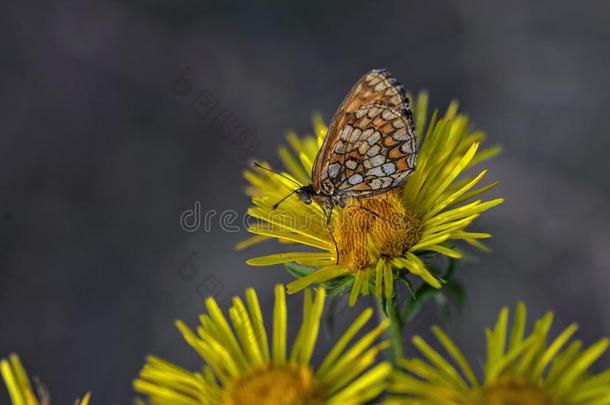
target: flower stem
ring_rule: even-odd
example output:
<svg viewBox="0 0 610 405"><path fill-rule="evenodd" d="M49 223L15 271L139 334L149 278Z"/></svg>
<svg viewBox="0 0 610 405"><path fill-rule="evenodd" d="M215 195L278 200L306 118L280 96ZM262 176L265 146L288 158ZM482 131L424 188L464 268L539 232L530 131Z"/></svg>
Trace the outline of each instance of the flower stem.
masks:
<svg viewBox="0 0 610 405"><path fill-rule="evenodd" d="M400 318L397 302L395 298L388 301L382 300L378 300L378 312L380 319L389 319L390 323L390 327L385 332L385 337L390 343L390 350L386 351L387 355L387 360L392 362L395 365L398 359L403 357L402 322Z"/></svg>

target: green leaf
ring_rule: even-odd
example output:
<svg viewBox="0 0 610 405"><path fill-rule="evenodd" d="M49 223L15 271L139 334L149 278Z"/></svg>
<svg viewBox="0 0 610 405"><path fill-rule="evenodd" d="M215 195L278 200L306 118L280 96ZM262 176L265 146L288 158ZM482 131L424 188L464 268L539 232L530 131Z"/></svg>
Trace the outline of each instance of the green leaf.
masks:
<svg viewBox="0 0 610 405"><path fill-rule="evenodd" d="M402 309L400 310L401 318L404 323L410 322L412 320L420 313L426 303L436 294L440 291L431 287L426 284L426 288L420 288L416 293L416 299L410 298L404 303Z"/></svg>
<svg viewBox="0 0 610 405"><path fill-rule="evenodd" d="M340 301L337 296L332 296L329 300L327 309L325 312L324 321L326 336L329 340L332 336L334 332L336 314Z"/></svg>
<svg viewBox="0 0 610 405"><path fill-rule="evenodd" d="M342 276L328 281L321 284L326 290L326 295L342 295L348 293L353 285L354 281L354 277L350 275L346 276Z"/></svg>
<svg viewBox="0 0 610 405"><path fill-rule="evenodd" d="M447 329L449 322L450 316L449 301L444 293L440 292L434 296L437 306L438 310L438 314L440 321L444 328Z"/></svg>
<svg viewBox="0 0 610 405"><path fill-rule="evenodd" d="M285 266L286 270L292 275L297 278L301 278L317 270L317 269L318 268L305 266L290 262L291 263L286 263Z"/></svg>
<svg viewBox="0 0 610 405"><path fill-rule="evenodd" d="M463 310L466 300L466 291L462 283L457 280L453 279L445 285L446 294L450 300L454 303L458 311L460 312Z"/></svg>
<svg viewBox="0 0 610 405"><path fill-rule="evenodd" d="M410 322L412 320L420 313L427 302L437 294L441 294L446 288L448 283L453 282L452 278L455 270L455 262L453 259L449 258L445 267L444 272L435 271L434 274L443 274L438 277L446 283L442 289L436 289L425 283L421 284L411 297L406 299L400 310L400 316L404 323ZM427 266L432 269L437 266L430 264ZM407 277L405 276L401 276L401 280Z"/></svg>

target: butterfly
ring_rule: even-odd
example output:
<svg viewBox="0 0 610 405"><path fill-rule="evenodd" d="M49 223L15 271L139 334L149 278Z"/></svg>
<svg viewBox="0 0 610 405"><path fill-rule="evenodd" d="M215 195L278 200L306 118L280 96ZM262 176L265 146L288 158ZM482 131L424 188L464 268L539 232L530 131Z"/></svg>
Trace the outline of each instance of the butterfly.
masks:
<svg viewBox="0 0 610 405"><path fill-rule="evenodd" d="M294 193L307 205L315 201L326 211L326 222L333 242L337 245L329 228L334 206L345 208L352 199L359 199L379 195L400 186L415 168L417 155L415 126L408 99L403 88L387 69L375 69L368 72L357 81L338 108L328 128L326 136L313 164L310 184L297 188L274 205L274 209ZM273 171L255 162L255 166L268 171ZM273 172L291 181L295 181L281 173ZM378 216L375 212L361 206L364 209ZM337 247L337 264L339 259Z"/></svg>
<svg viewBox="0 0 610 405"><path fill-rule="evenodd" d="M312 169L311 184L300 187L295 192L304 203L311 204L313 200L326 210L328 224L335 206L346 207L351 199L364 198L384 193L401 185L415 168L417 152L414 120L409 107L409 101L402 87L387 69L373 69L358 80L339 107L332 120L323 143L317 155Z"/></svg>

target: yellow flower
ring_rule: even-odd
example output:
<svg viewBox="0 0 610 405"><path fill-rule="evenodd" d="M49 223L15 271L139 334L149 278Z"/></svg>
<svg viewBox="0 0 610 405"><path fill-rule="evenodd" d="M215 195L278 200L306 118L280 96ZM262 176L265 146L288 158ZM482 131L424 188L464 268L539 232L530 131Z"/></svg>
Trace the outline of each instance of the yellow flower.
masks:
<svg viewBox="0 0 610 405"><path fill-rule="evenodd" d="M500 198L482 202L479 196L495 186L497 182L475 189L488 171L483 170L474 175L461 176L464 172L498 153L497 147L479 151L479 145L485 135L479 131L471 131L468 117L457 113L457 103L452 103L443 117L438 120L436 111L428 122L427 113L428 94L423 93L418 96L414 111L418 136L419 149L416 169L401 188L375 197L359 199L344 209L334 209L330 233L326 223L326 215L317 204L305 205L297 196L291 196L275 209L274 205L296 187L293 181L299 184L309 184L312 165L328 129L318 117L314 121L316 137L308 136L300 138L293 134L287 135L292 151L283 146L278 151L286 170L283 174L290 179L259 169L245 171L245 176L250 184L247 190L254 205L247 213L260 221L249 228L255 236L239 244L237 248L243 248L273 237L283 243L306 245L315 248L316 252L293 251L249 259L248 264L256 266L265 266L292 262L318 269L288 284L288 293L294 293L314 283L345 280L351 290L350 303L354 303L358 296L372 293L378 297L392 298L395 277L409 271L437 289L443 281L431 271L423 256L433 253L456 259L464 256L452 243L461 240L482 249L486 248L479 240L492 235L467 230L468 226L482 213L502 202Z"/></svg>
<svg viewBox="0 0 610 405"><path fill-rule="evenodd" d="M8 359L4 359L0 360L0 370L13 405L50 405L49 396L45 389L38 383L36 387L38 395L35 394L26 372L16 354L11 354ZM88 392L81 400L77 400L74 405L88 405L90 400L90 395Z"/></svg>
<svg viewBox="0 0 610 405"><path fill-rule="evenodd" d="M276 285L270 347L257 296L252 288L245 291L246 304L238 297L234 297L229 313L231 325L227 320L212 297L206 300L207 313L200 316L201 323L195 333L178 320L177 326L186 340L205 361L203 372L191 372L153 356L149 357L134 385L136 390L149 396L152 404L234 404L280 405L285 404L360 404L377 397L386 387L386 380L393 368L385 362L372 366L379 352L387 347L387 342L373 343L388 325L384 321L350 346L351 341L367 322L373 313L370 308L362 312L340 338L316 370L310 363L317 339L325 298L325 290L319 289L313 298L310 290L305 290L302 322L290 352L287 343L287 309L283 285Z"/></svg>
<svg viewBox="0 0 610 405"><path fill-rule="evenodd" d="M450 338L436 326L432 330L442 348L449 354L452 364L417 335L411 341L425 358L400 359L399 364L404 370L395 370L389 392L403 395L388 399L388 403L467 405L508 405L512 404L549 405L593 404L600 405L610 404L610 369L595 375L590 368L605 351L609 343L608 339L602 339L584 350L580 341L571 339L578 327L574 324L570 325L551 342L547 342L554 315L550 311L535 323L532 333L526 336L526 308L524 304L518 303L512 329L508 338L508 308L502 308L494 329L486 331L487 341L487 356L484 366L484 377L480 382L465 357Z"/></svg>

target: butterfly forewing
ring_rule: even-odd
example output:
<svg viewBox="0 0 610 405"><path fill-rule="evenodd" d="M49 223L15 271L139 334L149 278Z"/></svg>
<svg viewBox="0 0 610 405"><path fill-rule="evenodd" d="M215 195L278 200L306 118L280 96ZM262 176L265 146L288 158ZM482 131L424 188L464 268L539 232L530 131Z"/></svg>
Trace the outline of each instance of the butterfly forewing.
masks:
<svg viewBox="0 0 610 405"><path fill-rule="evenodd" d="M415 167L416 153L415 132L412 118L407 99L402 88L387 70L373 70L365 75L356 83L343 102L334 116L313 168L312 179L313 188L325 194L331 194L361 197L382 193L400 185Z"/></svg>

